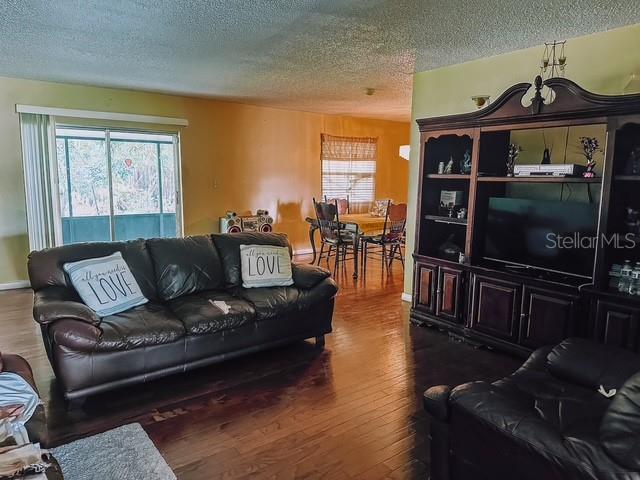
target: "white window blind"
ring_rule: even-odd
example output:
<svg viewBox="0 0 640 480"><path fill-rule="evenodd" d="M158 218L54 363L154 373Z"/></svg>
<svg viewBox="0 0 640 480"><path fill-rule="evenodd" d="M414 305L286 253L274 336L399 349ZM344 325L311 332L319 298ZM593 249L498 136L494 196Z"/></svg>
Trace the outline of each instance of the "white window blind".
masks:
<svg viewBox="0 0 640 480"><path fill-rule="evenodd" d="M61 244L62 234L58 220L60 213L60 206L58 200L55 136L55 123L53 118L48 115L43 115L27 113L20 113L20 120L27 214L27 222L30 250L39 250Z"/></svg>
<svg viewBox="0 0 640 480"><path fill-rule="evenodd" d="M351 211L366 210L375 197L375 182L377 151L377 139L365 137L339 137L326 134L321 135L322 185L322 194L328 198L344 198L349 197Z"/></svg>

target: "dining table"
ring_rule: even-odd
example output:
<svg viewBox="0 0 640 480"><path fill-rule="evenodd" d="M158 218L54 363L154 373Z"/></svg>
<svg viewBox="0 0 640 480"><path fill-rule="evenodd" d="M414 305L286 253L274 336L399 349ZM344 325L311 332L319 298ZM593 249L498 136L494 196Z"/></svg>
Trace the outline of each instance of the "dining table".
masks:
<svg viewBox="0 0 640 480"><path fill-rule="evenodd" d="M360 238L364 235L374 235L383 233L385 222L385 216L380 216L369 213L356 213L352 214L343 214L339 216L340 223L344 225L345 230L354 231L354 242L353 246L354 254L354 269L353 278L358 278L358 252L360 244ZM316 218L308 217L304 220L309 224L309 237L311 245L313 258L310 263L315 264L317 257L317 251L315 242L316 232L319 228L318 223Z"/></svg>

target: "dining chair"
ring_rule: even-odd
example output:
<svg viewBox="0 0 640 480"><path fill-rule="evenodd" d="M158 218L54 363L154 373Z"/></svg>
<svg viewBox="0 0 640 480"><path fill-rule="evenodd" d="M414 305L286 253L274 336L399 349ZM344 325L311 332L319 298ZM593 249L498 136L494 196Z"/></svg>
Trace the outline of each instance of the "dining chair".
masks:
<svg viewBox="0 0 640 480"><path fill-rule="evenodd" d="M327 203L336 203L338 208L338 212L340 215L349 214L350 212L350 198L347 194L346 198L335 198L327 199L327 195L324 195L324 201Z"/></svg>
<svg viewBox="0 0 640 480"><path fill-rule="evenodd" d="M395 259L400 260L404 270L404 257L402 251L404 240L407 216L407 204L394 204L388 200L384 225L382 233L377 235L373 235L361 236L362 249L361 249L363 274L366 274L367 259L370 255L374 256L378 255L381 259L383 269L390 270ZM378 250L369 250L370 245L372 247L379 247Z"/></svg>
<svg viewBox="0 0 640 480"><path fill-rule="evenodd" d="M320 232L321 242L320 252L318 258L318 266L324 255L325 246L329 247L325 258L328 266L333 253L334 257L334 276L337 271L338 265L341 261L345 265L347 260L353 259L353 256L349 257L348 252L355 254L355 247L356 237L355 232L345 229L345 225L339 221L339 209L337 201L333 203L325 202L317 202L315 198L313 200L318 226Z"/></svg>

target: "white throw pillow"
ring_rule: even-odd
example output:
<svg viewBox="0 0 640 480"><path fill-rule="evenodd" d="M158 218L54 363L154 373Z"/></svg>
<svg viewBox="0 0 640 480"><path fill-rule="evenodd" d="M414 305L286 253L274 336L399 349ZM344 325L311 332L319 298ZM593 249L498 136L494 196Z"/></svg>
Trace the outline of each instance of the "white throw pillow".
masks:
<svg viewBox="0 0 640 480"><path fill-rule="evenodd" d="M116 314L148 302L147 298L142 294L140 288L119 251L108 256L83 260L64 264L63 268L69 276L73 285L84 303L101 317Z"/></svg>
<svg viewBox="0 0 640 480"><path fill-rule="evenodd" d="M240 245L241 271L244 288L251 288L293 285L291 262L290 255L288 247L261 245Z"/></svg>

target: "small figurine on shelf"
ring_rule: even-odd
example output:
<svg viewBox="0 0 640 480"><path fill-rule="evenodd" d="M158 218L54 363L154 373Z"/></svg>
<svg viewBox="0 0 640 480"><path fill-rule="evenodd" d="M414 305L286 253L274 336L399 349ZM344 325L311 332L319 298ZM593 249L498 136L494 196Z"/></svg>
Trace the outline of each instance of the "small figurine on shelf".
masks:
<svg viewBox="0 0 640 480"><path fill-rule="evenodd" d="M599 145L599 141L594 137L580 137L580 142L583 150L583 154L587 161L586 170L587 171L583 173L583 177L588 178L594 178L595 174L594 170L596 163L593 157L596 152L601 151Z"/></svg>
<svg viewBox="0 0 640 480"><path fill-rule="evenodd" d="M454 173L453 170L454 162L453 157L450 157L450 159L448 163L446 165L444 169L444 174L450 174Z"/></svg>
<svg viewBox="0 0 640 480"><path fill-rule="evenodd" d="M460 173L465 174L470 174L471 172L471 153L470 149L466 149L463 158L464 159L460 161Z"/></svg>
<svg viewBox="0 0 640 480"><path fill-rule="evenodd" d="M510 143L509 145L507 163L506 161L507 173L507 177L514 177L514 169L517 158L522 149L518 144Z"/></svg>

